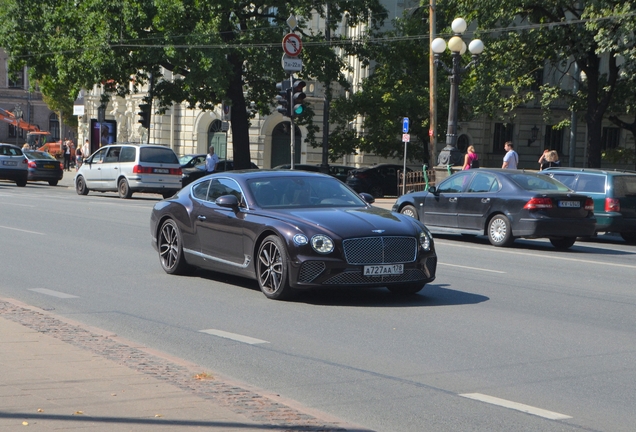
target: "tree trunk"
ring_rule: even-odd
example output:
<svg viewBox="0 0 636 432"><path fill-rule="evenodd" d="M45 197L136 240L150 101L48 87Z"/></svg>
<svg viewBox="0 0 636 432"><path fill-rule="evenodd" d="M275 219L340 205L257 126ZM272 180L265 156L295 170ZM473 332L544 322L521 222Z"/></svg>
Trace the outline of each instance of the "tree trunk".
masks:
<svg viewBox="0 0 636 432"><path fill-rule="evenodd" d="M242 78L243 74L242 68L243 62L239 56L235 55L228 55L228 61L233 65L233 76L230 82L228 91L228 95L232 103L231 108L231 121L234 165L235 169L250 169L250 164L249 122L248 118L246 102L244 95Z"/></svg>

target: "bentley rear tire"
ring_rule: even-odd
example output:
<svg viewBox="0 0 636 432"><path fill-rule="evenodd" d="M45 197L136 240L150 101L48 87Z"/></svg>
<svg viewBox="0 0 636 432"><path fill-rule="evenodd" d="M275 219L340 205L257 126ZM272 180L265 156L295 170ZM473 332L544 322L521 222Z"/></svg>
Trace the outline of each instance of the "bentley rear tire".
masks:
<svg viewBox="0 0 636 432"><path fill-rule="evenodd" d="M162 225L158 237L158 246L160 263L164 271L169 274L180 275L190 273L192 268L186 261L184 256L182 236L176 222L171 219L167 219Z"/></svg>

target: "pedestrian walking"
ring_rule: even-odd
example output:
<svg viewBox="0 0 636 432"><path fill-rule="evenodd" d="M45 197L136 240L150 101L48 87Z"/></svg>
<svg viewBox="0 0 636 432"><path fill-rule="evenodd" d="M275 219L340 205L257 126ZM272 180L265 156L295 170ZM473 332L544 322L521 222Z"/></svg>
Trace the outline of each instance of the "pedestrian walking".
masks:
<svg viewBox="0 0 636 432"><path fill-rule="evenodd" d="M70 170L71 148L69 140L64 140L62 145L62 149L64 164L64 170L66 171L70 171Z"/></svg>
<svg viewBox="0 0 636 432"><path fill-rule="evenodd" d="M214 172L219 161L219 157L215 154L215 150L214 146L210 146L208 155L206 157L206 174L210 174Z"/></svg>
<svg viewBox="0 0 636 432"><path fill-rule="evenodd" d="M89 141L90 140L86 139L84 144L82 147L82 151L83 159L86 159L91 154L91 150L90 146Z"/></svg>
<svg viewBox="0 0 636 432"><path fill-rule="evenodd" d="M83 154L82 147L80 146L78 146L75 153L76 159L76 170L80 170L79 169L83 162Z"/></svg>
<svg viewBox="0 0 636 432"><path fill-rule="evenodd" d="M464 161L463 170L467 170L473 168L479 168L479 159L477 154L475 151L474 146L470 145L467 149L467 152L465 156Z"/></svg>
<svg viewBox="0 0 636 432"><path fill-rule="evenodd" d="M516 151L514 151L513 144L511 141L507 141L504 146L506 153L503 160L502 169L517 169L518 167L519 157Z"/></svg>

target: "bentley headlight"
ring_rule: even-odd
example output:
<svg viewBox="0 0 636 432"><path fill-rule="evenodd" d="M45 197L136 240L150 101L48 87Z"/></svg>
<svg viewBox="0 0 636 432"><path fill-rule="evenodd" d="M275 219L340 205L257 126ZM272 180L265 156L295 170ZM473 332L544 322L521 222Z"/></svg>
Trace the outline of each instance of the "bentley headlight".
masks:
<svg viewBox="0 0 636 432"><path fill-rule="evenodd" d="M312 237L311 242L313 249L317 252L322 254L326 254L332 252L334 248L334 243L332 239L325 235L320 234Z"/></svg>
<svg viewBox="0 0 636 432"><path fill-rule="evenodd" d="M430 249L431 243L431 239L429 235L424 231L421 231L419 236L419 240L420 246L423 250L427 251Z"/></svg>

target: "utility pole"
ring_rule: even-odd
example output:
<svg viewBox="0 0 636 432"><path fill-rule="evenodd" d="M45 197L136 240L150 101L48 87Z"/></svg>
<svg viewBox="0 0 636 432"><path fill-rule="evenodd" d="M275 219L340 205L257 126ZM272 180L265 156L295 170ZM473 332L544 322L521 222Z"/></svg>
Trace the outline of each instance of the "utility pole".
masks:
<svg viewBox="0 0 636 432"><path fill-rule="evenodd" d="M429 127L429 166L432 166L433 162L437 159L436 155L437 135L437 105L436 101L437 97L437 88L436 84L437 70L435 64L431 41L435 38L436 32L436 0L430 0L429 11L429 32L430 36L429 45Z"/></svg>
<svg viewBox="0 0 636 432"><path fill-rule="evenodd" d="M328 154L329 148L329 112L331 95L330 94L330 82L326 82L325 87L323 111L323 126L322 149L322 163L320 169L321 173L329 173L329 168ZM325 6L326 10L325 15L325 39L329 45L330 39L330 30L329 23L330 17L328 1Z"/></svg>

